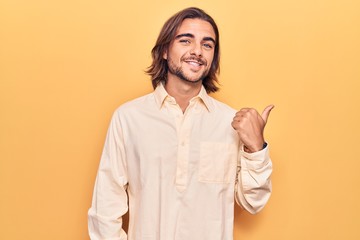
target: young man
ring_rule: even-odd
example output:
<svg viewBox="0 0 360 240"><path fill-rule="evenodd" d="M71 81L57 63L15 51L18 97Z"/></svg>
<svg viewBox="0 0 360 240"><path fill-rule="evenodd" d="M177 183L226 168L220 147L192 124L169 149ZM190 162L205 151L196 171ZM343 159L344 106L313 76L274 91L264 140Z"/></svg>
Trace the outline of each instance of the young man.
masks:
<svg viewBox="0 0 360 240"><path fill-rule="evenodd" d="M152 51L153 62L147 72L152 78L154 92L124 104L114 113L108 132L100 164L95 186L92 205L89 211L89 232L92 240L108 239L119 240L233 240L233 229L234 201L251 213L255 213L262 209L268 200L271 192L270 176L272 168L267 145L264 140L263 133L268 116L273 106L268 106L260 116L254 109L242 109L238 112L226 105L210 97L208 93L217 91L217 75L219 68L219 33L214 20L199 8L188 8L174 15L165 24ZM122 228L122 216L129 210L129 227L127 235Z"/></svg>

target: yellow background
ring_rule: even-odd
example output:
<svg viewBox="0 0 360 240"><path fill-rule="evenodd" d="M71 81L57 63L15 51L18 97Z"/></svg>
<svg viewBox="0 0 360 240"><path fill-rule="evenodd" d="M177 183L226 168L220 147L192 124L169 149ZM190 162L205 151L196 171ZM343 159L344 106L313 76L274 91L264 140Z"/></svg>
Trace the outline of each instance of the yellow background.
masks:
<svg viewBox="0 0 360 240"><path fill-rule="evenodd" d="M25 239L78 240L87 239L87 211L90 205L94 181L111 113L122 103L151 91L150 79L143 72L150 63L150 51L165 20L180 9L190 6L201 7L214 17L220 28L222 52L220 79L223 87L215 97L236 108L252 106L261 111L269 103L277 105L270 116L266 132L274 164L273 183L273 194L268 204L262 212L253 216L237 209L235 213L235 239L253 240L360 239L360 126L360 2L356 0L262 0L254 1L182 0L127 1L59 0L1 0L0 5L0 239Z"/></svg>

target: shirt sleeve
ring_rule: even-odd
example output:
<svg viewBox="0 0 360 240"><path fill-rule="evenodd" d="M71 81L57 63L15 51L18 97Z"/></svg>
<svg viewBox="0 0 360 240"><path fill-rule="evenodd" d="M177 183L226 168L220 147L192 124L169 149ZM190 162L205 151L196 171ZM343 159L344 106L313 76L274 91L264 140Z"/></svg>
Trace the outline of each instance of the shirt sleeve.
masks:
<svg viewBox="0 0 360 240"><path fill-rule="evenodd" d="M252 153L248 153L244 151L242 146L240 151L238 163L237 179L235 187L235 198L236 202L246 210L252 214L259 212L265 205L269 199L271 194L271 182L272 164L271 160L269 156L268 144L265 148L260 151Z"/></svg>
<svg viewBox="0 0 360 240"><path fill-rule="evenodd" d="M88 212L88 225L89 235L91 240L127 240L127 233L122 229L122 217L128 211L127 194L126 190L128 182L127 174L126 157L121 122L118 113L115 113L111 121L108 131L98 171L96 179L91 207Z"/></svg>

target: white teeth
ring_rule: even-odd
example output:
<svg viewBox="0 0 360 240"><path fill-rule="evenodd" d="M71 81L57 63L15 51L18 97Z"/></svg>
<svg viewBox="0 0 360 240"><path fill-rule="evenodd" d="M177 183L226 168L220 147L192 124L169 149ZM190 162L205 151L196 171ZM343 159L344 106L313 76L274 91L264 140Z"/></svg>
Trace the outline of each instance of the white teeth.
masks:
<svg viewBox="0 0 360 240"><path fill-rule="evenodd" d="M191 65L196 66L200 66L200 63L196 62L189 61L188 63Z"/></svg>

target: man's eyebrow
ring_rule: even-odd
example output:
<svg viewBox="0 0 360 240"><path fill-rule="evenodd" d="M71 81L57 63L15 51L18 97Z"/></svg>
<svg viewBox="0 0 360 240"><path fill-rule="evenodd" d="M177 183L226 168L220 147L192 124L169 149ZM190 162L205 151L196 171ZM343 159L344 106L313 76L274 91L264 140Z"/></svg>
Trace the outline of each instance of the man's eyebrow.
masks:
<svg viewBox="0 0 360 240"><path fill-rule="evenodd" d="M215 45L216 43L216 41L211 37L205 37L204 36L203 41L212 41Z"/></svg>
<svg viewBox="0 0 360 240"><path fill-rule="evenodd" d="M178 38L185 37L194 38L195 36L193 34L189 33L182 33L184 34L180 34L175 37L175 39L180 39ZM212 41L215 45L216 43L215 39L211 38L213 37L205 37L204 36L203 41Z"/></svg>
<svg viewBox="0 0 360 240"><path fill-rule="evenodd" d="M184 34L180 34L175 37L175 39L177 39L183 37L187 37L194 38L194 35L190 33L182 33Z"/></svg>

